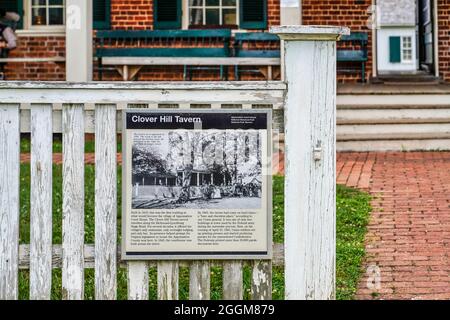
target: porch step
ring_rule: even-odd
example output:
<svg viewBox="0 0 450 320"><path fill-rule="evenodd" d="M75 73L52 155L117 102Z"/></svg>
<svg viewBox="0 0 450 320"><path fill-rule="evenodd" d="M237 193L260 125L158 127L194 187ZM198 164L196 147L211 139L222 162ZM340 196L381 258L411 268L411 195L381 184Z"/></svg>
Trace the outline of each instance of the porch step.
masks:
<svg viewBox="0 0 450 320"><path fill-rule="evenodd" d="M351 96L355 95L360 96L373 96L377 97L399 95L413 95L417 94L426 95L446 95L450 94L450 84L442 84L430 86L431 85L417 84L411 83L407 85L396 85L374 84L338 84L338 97L341 95ZM410 104L414 104L414 100L407 102ZM358 103L358 100L354 101Z"/></svg>
<svg viewBox="0 0 450 320"><path fill-rule="evenodd" d="M387 124L365 125L339 125L337 128L337 141L348 141L363 140L367 141L376 140L408 140L415 139L419 140L428 139L450 139L450 122L443 124L438 123L428 124Z"/></svg>
<svg viewBox="0 0 450 320"><path fill-rule="evenodd" d="M354 151L355 152L378 151L437 151L450 150L450 139L425 139L421 140L413 139L407 140L371 140L367 141L363 140L353 141L337 141L337 151L342 152Z"/></svg>
<svg viewBox="0 0 450 320"><path fill-rule="evenodd" d="M366 103L362 105L354 104L337 106L337 151L386 151L441 150L450 150L450 105L446 104L438 105L432 104L408 105L403 103L399 104L393 104L371 105ZM386 104L390 99L386 94ZM359 96L353 96L357 100Z"/></svg>
<svg viewBox="0 0 450 320"><path fill-rule="evenodd" d="M439 84L440 80L439 78L429 74L422 72L418 72L420 73L414 74L380 75L372 80L373 83L390 85L413 84L422 85L426 85Z"/></svg>
<svg viewBox="0 0 450 320"><path fill-rule="evenodd" d="M399 107L370 108L366 107L362 108L348 108L350 109L340 108L337 112L337 125L355 125L378 124L425 124L432 123L436 124L443 123L450 123L450 106L446 108L438 108L431 106L427 108L415 108Z"/></svg>

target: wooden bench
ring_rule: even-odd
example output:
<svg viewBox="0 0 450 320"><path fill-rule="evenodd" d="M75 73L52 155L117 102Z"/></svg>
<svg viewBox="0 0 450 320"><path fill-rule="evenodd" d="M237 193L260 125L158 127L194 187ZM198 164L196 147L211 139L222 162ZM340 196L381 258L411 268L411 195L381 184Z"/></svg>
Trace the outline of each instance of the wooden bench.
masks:
<svg viewBox="0 0 450 320"><path fill-rule="evenodd" d="M241 39L248 41L280 41L276 35L259 33L237 34L235 54L230 49L231 31L227 29L207 29L203 30L180 30L134 31L123 30L113 31L98 31L96 38L98 44L95 54L99 61L99 76L101 81L103 71L108 69L104 66L111 66L121 74L124 81L132 80L144 65L184 65L184 80L191 79L193 69L220 69L220 79L227 79L226 66L269 66L270 71L266 75L268 79L272 78L271 68L275 65L280 65L280 55L279 50L247 50L240 47ZM175 46L175 41L188 41L190 47ZM131 43L140 47L130 47ZM117 43L124 44L118 47Z"/></svg>
<svg viewBox="0 0 450 320"><path fill-rule="evenodd" d="M280 41L279 37L274 34L262 32L250 32L248 33L236 33L234 44L234 54L236 58L250 59L253 66L263 66L264 69L258 68L248 69L250 68L240 68L240 64L235 64L235 77L238 81L240 77L240 72L251 72L258 73L260 72L264 74L268 80L273 80L273 73L272 66L280 66L280 50L278 46L277 49L266 49L271 43L275 42L279 43ZM257 45L261 45L264 49L258 49ZM265 69L268 72L265 74Z"/></svg>
<svg viewBox="0 0 450 320"><path fill-rule="evenodd" d="M189 76L191 68L204 69L219 69L221 80L224 76L224 68L221 59L230 57L230 49L231 29L210 29L208 30L180 30L132 31L126 30L104 31L98 31L96 37L98 45L94 53L99 62L99 76L101 81L105 65L114 66L121 74L125 81L131 80L144 65L184 65L184 80ZM177 45L177 41L188 42L190 47ZM116 47L117 43L123 43L124 46Z"/></svg>
<svg viewBox="0 0 450 320"><path fill-rule="evenodd" d="M350 35L341 37L340 42L344 43L348 43L350 45L356 46L356 49L352 48L337 48L337 62L355 62L361 64L361 74L362 82L365 82L365 64L368 60L368 51L367 47L368 39L368 34L364 32L352 32ZM339 71L354 72L355 69L350 69L340 68Z"/></svg>

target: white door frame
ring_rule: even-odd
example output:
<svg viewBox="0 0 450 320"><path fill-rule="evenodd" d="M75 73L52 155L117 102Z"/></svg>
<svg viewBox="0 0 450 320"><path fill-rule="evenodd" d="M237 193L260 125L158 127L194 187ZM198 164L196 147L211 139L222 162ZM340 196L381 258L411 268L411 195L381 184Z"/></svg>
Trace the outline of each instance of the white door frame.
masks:
<svg viewBox="0 0 450 320"><path fill-rule="evenodd" d="M377 77L378 70L377 61L377 39L378 21L378 17L375 17L376 21L375 27L372 27L372 76L373 78ZM376 0L372 0L372 7L376 9ZM376 10L374 14L378 14Z"/></svg>
<svg viewBox="0 0 450 320"><path fill-rule="evenodd" d="M438 28L438 0L432 0L433 4L433 35L434 39L433 43L434 49L434 62L435 76L439 78L439 59ZM376 77L378 72L377 55L377 35L378 25L376 28L372 28L372 60L373 77ZM372 4L375 5L377 4L377 0L372 0ZM418 5L416 0L416 7Z"/></svg>
<svg viewBox="0 0 450 320"><path fill-rule="evenodd" d="M433 0L433 35L434 39L433 43L434 47L434 61L435 77L439 77L439 42L438 32L439 34L438 25L438 2L437 0Z"/></svg>

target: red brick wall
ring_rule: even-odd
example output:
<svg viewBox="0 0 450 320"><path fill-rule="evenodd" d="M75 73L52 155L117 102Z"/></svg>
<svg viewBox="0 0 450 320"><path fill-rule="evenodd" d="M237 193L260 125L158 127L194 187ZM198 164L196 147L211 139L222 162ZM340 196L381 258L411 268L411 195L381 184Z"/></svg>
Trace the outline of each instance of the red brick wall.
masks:
<svg viewBox="0 0 450 320"><path fill-rule="evenodd" d="M280 0L268 0L268 26L280 25Z"/></svg>
<svg viewBox="0 0 450 320"><path fill-rule="evenodd" d="M450 0L438 0L438 40L439 72L440 77L445 80L450 82L450 17Z"/></svg>
<svg viewBox="0 0 450 320"><path fill-rule="evenodd" d="M111 0L111 25L112 29L126 29L130 30L149 29L153 28L153 0Z"/></svg>
<svg viewBox="0 0 450 320"><path fill-rule="evenodd" d="M373 0L302 0L303 24L314 25L320 24L331 25L343 25L348 26L354 31L366 31L369 35L369 60L366 64L367 71L366 76L368 80L372 75L372 33L366 26L368 17L367 9L371 4ZM153 0L111 0L111 25L113 29L153 29ZM65 80L65 62L27 62L25 63L8 63L5 68L6 77L10 80ZM11 57L65 57L65 37L34 37L28 36L19 38L19 47L11 53ZM450 0L438 0L439 71L442 78L450 81ZM182 67L155 67L147 66L138 75L137 80L182 80ZM268 26L280 24L280 0L268 0ZM218 80L218 71L195 71L194 80ZM360 80L359 73L345 74L338 72L338 81L343 82ZM120 80L120 76L114 70L106 73L105 79ZM253 73L243 74L243 79L264 79L261 75ZM359 64L350 65L358 70ZM233 72L229 71L230 79L233 79ZM93 78L98 79L97 74Z"/></svg>
<svg viewBox="0 0 450 320"><path fill-rule="evenodd" d="M119 29L136 30L153 28L153 0L111 0L111 29ZM23 63L10 63L5 66L5 70L6 78L10 80L65 80L65 62L25 62ZM11 53L11 57L53 57L57 56L61 57L65 57L65 37L19 37L19 47ZM143 68L136 78L139 80L182 80L183 76L182 67L166 67L148 66ZM277 25L280 23L280 0L268 0L268 26ZM217 71L194 71L193 76L193 80L219 80L219 75ZM104 78L106 80L122 80L116 71L106 71ZM265 77L256 73L242 73L242 79L248 79L261 80ZM229 78L233 79L234 73L230 67ZM98 80L98 74L96 71L93 78ZM273 73L278 74L277 69Z"/></svg>
<svg viewBox="0 0 450 320"><path fill-rule="evenodd" d="M22 62L20 63L14 62L12 63L8 63L5 67L6 80L65 80L65 62ZM58 37L54 36L48 37L41 37L19 37L18 42L18 48L10 52L10 58L34 58L57 57L65 57L65 37Z"/></svg>
<svg viewBox="0 0 450 320"><path fill-rule="evenodd" d="M131 30L148 29L153 29L153 0L111 0L111 25L113 29L127 29ZM280 0L268 0L268 26L276 25L280 25Z"/></svg>
<svg viewBox="0 0 450 320"><path fill-rule="evenodd" d="M369 18L367 11L368 7L372 4L372 0L302 0L302 19L304 25L334 25L350 27L352 31L364 31L369 33L369 44L368 46L369 60L366 64L366 79L372 76L372 32L367 27L367 22ZM338 72L338 81L343 82L361 80L359 72L349 74L345 74ZM359 64L352 64L352 68L354 67L359 69ZM338 68L344 65L338 64Z"/></svg>

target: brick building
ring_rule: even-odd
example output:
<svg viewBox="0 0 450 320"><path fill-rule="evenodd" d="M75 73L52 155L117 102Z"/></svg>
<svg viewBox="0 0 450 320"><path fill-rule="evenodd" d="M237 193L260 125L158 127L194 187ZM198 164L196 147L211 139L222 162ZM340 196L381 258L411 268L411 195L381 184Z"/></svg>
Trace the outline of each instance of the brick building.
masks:
<svg viewBox="0 0 450 320"><path fill-rule="evenodd" d="M368 34L366 72L366 80L391 76L413 77L422 76L450 80L449 25L450 0L236 0L93 0L94 53L99 44L95 38L99 30L156 30L231 29L233 37L238 33L247 31L266 32L270 26L282 24L330 25L349 26L353 32L362 32ZM72 12L65 0L1 0L0 8L20 13L22 19L18 26L19 46L9 54L8 59L1 60L7 80L66 80L66 35ZM147 65L135 70L134 80L183 80L183 66ZM361 81L358 63L338 63L338 80L348 82ZM217 70L202 69L192 71L192 80L219 80ZM121 74L113 66L102 73L102 80L122 80ZM263 80L267 75L263 66L259 72L243 73L242 80ZM165 47L181 47L187 45L181 41L160 41L157 45ZM279 44L253 42L256 49L278 49ZM127 45L133 48L144 46L138 41L125 43L115 42L112 46L123 47ZM93 79L99 80L98 61L94 62ZM234 80L233 68L226 68L227 79ZM272 72L275 80L281 76L277 65ZM220 46L217 41L210 46Z"/></svg>

